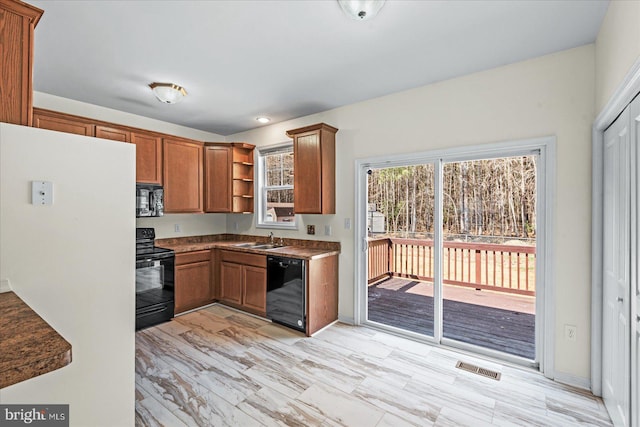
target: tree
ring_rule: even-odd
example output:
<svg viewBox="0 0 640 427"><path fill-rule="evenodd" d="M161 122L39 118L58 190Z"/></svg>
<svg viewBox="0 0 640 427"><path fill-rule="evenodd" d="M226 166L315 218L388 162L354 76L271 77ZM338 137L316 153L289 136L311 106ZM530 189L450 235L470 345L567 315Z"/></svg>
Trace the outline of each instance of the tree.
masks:
<svg viewBox="0 0 640 427"><path fill-rule="evenodd" d="M443 168L443 228L447 233L503 236L508 237L534 237L536 224L536 156L522 156L508 158L446 163ZM379 211L386 216L386 230L390 233L432 233L434 225L435 164L376 169L371 172L368 191L369 203L375 203Z"/></svg>

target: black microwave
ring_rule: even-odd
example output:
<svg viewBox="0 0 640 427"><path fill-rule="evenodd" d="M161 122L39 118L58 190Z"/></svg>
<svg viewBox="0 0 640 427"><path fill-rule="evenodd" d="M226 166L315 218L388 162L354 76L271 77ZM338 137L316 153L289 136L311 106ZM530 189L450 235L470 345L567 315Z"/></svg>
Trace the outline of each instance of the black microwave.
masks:
<svg viewBox="0 0 640 427"><path fill-rule="evenodd" d="M163 216L164 210L164 191L162 185L152 184L136 184L136 217L158 217Z"/></svg>

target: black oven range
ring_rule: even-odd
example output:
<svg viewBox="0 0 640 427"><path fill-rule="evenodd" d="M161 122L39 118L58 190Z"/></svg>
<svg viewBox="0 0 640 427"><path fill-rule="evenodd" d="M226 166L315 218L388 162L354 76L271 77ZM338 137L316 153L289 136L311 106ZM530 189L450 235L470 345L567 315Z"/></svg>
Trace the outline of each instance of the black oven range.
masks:
<svg viewBox="0 0 640 427"><path fill-rule="evenodd" d="M136 330L142 329L151 326L170 320L174 315L174 287L175 265L175 254L172 250L156 247L154 243L155 239L155 230L151 228L136 228Z"/></svg>

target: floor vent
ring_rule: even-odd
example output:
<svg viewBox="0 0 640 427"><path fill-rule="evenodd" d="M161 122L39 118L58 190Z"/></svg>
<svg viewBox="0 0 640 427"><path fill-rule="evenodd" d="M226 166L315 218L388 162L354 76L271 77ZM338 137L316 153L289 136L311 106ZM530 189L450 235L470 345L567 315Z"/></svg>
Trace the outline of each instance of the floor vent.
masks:
<svg viewBox="0 0 640 427"><path fill-rule="evenodd" d="M499 381L501 377L501 372L494 371L484 368L482 368L472 364L460 361L458 361L455 367L472 373L473 373L489 378Z"/></svg>

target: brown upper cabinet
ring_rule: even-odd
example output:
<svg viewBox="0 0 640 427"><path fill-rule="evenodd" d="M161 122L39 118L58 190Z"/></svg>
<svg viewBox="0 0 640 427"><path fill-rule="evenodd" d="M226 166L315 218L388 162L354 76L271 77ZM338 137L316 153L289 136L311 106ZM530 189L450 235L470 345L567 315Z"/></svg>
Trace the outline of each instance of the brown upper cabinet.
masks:
<svg viewBox="0 0 640 427"><path fill-rule="evenodd" d="M137 132L131 132L131 137L130 142L136 145L136 182L162 184L162 171L163 167L162 158L162 138L156 135Z"/></svg>
<svg viewBox="0 0 640 427"><path fill-rule="evenodd" d="M203 143L194 141L170 138L163 138L163 176L166 213L203 213Z"/></svg>
<svg viewBox="0 0 640 427"><path fill-rule="evenodd" d="M43 13L40 9L18 0L0 0L0 62L0 122L31 126L33 117L33 90L32 77L33 61L34 29Z"/></svg>
<svg viewBox="0 0 640 427"><path fill-rule="evenodd" d="M93 122L78 117L37 108L33 108L33 126L39 128L62 132L87 136L95 136L96 127Z"/></svg>
<svg viewBox="0 0 640 427"><path fill-rule="evenodd" d="M294 140L294 212L300 214L335 214L335 135L338 129L323 123L287 131L286 135Z"/></svg>
<svg viewBox="0 0 640 427"><path fill-rule="evenodd" d="M253 171L254 165L254 145L240 142L224 143L209 142L205 144L205 212L216 213L252 213L254 209L254 175Z"/></svg>
<svg viewBox="0 0 640 427"><path fill-rule="evenodd" d="M101 125L97 125L95 131L95 137L112 140L123 142L131 142L131 133L124 129L114 127L110 127Z"/></svg>

